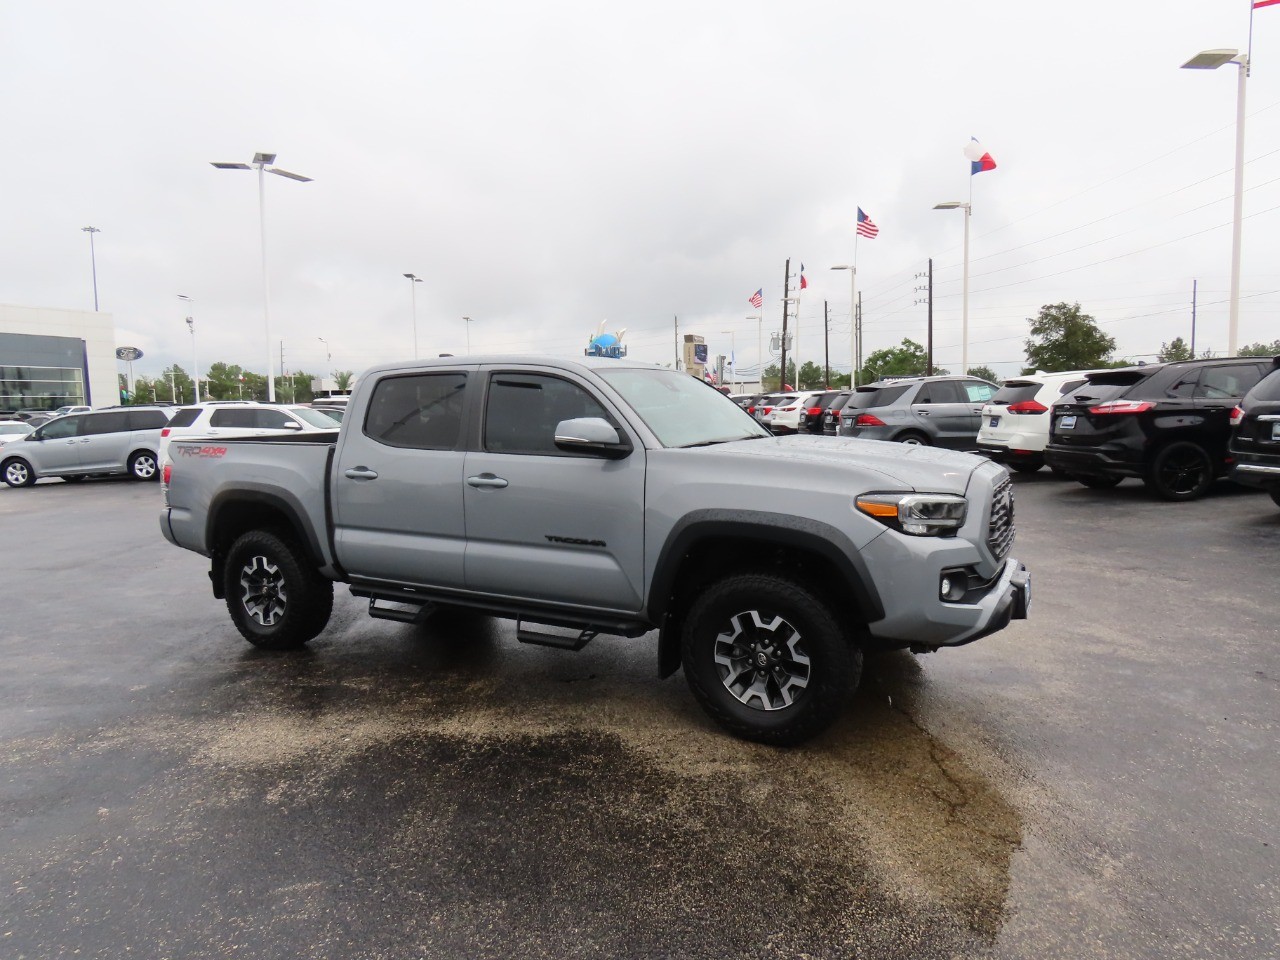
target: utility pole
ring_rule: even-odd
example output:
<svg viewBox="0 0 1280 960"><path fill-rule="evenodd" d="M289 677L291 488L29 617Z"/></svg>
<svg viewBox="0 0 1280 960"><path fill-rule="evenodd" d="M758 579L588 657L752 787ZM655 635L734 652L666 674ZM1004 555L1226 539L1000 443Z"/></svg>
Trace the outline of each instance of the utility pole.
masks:
<svg viewBox="0 0 1280 960"><path fill-rule="evenodd" d="M928 264L928 301L927 324L927 356L926 375L933 376L933 260L929 257Z"/></svg>
<svg viewBox="0 0 1280 960"><path fill-rule="evenodd" d="M681 360L679 338L678 319L678 315L673 315L674 331L675 367L676 371L681 369Z"/></svg>
<svg viewBox="0 0 1280 960"><path fill-rule="evenodd" d="M824 389L830 389L829 337L829 325L828 302L824 298Z"/></svg>
<svg viewBox="0 0 1280 960"><path fill-rule="evenodd" d="M787 366L787 343L788 331L787 327L789 303L789 281L790 277L789 268L790 261L787 257L784 270L784 296L782 302L783 315L782 320L782 329L780 345L781 353L780 379L779 392L785 389Z"/></svg>
<svg viewBox="0 0 1280 960"><path fill-rule="evenodd" d="M1193 278L1193 290L1191 320L1191 336L1190 345L1191 359L1195 359L1196 308L1197 306L1197 280Z"/></svg>
<svg viewBox="0 0 1280 960"><path fill-rule="evenodd" d="M861 299L862 293L860 289L857 294L857 298L855 316L855 320L858 344L857 362L860 369L863 363L862 352L862 316Z"/></svg>

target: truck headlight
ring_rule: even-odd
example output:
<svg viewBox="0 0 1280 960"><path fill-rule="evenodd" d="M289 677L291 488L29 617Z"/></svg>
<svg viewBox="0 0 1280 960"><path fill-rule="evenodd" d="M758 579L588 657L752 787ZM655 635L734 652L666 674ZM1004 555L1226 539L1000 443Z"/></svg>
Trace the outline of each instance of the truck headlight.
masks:
<svg viewBox="0 0 1280 960"><path fill-rule="evenodd" d="M918 536L951 536L964 524L968 504L963 497L950 494L913 493L909 494L866 494L856 498L856 506L860 511L901 532Z"/></svg>

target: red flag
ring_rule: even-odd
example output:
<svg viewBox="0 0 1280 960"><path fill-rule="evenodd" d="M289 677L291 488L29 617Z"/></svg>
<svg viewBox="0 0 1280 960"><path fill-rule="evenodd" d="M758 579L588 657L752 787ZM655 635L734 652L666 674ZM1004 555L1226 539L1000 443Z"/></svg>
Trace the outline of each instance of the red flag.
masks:
<svg viewBox="0 0 1280 960"><path fill-rule="evenodd" d="M1263 7L1273 5L1280 3L1280 0L1254 0L1252 5L1254 10Z"/></svg>
<svg viewBox="0 0 1280 960"><path fill-rule="evenodd" d="M807 288L807 280L804 274L804 265L802 262L800 272L800 290L803 290Z"/></svg>

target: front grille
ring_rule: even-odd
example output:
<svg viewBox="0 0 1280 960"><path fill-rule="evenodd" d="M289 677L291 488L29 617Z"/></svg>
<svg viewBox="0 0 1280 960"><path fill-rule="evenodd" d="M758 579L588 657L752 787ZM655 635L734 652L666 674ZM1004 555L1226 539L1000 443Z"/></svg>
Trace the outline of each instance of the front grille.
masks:
<svg viewBox="0 0 1280 960"><path fill-rule="evenodd" d="M1007 476L993 489L987 542L997 559L1003 560L1008 553L1015 538L1013 485Z"/></svg>

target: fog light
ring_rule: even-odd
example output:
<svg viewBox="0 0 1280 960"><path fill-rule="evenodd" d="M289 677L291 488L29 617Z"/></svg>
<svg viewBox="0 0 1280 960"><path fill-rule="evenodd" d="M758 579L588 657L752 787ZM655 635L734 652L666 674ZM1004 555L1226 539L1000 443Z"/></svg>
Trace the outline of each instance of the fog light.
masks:
<svg viewBox="0 0 1280 960"><path fill-rule="evenodd" d="M941 577L939 593L942 600L948 602L958 602L963 600L968 589L968 577L964 571L954 570L943 573Z"/></svg>

